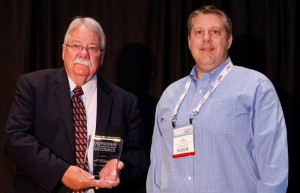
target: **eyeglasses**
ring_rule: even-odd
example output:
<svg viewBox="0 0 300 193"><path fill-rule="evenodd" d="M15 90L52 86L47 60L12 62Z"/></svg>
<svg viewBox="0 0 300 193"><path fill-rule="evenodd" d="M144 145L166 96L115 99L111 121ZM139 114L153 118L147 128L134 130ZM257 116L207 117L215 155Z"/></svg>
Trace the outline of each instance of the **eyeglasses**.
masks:
<svg viewBox="0 0 300 193"><path fill-rule="evenodd" d="M66 46L71 48L71 50L73 50L75 52L80 52L84 49L90 54L96 55L99 54L99 53L104 51L104 49L101 49L98 47L93 46L89 47L85 47L81 45L73 44L71 45L65 44Z"/></svg>

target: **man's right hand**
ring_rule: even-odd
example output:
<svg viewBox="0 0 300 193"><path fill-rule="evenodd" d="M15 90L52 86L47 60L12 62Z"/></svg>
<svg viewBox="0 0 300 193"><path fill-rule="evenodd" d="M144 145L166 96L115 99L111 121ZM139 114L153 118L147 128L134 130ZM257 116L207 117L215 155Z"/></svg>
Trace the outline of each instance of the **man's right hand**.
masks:
<svg viewBox="0 0 300 193"><path fill-rule="evenodd" d="M70 166L66 171L63 176L62 179L62 183L69 188L73 190L79 190L88 189L97 186L95 181L92 181L96 178L94 176L90 174L86 171L76 166Z"/></svg>

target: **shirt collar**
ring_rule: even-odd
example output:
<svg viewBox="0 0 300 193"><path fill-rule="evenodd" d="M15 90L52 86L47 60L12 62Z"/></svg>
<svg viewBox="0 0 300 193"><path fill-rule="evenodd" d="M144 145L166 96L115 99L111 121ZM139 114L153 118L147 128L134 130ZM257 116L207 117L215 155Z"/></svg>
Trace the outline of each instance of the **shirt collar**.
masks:
<svg viewBox="0 0 300 193"><path fill-rule="evenodd" d="M202 80L209 79L215 79L228 63L231 62L230 56L225 62L216 68L211 71L207 73L203 73L202 76ZM197 72L198 70L196 64L191 71L190 75L189 75L191 79L195 81L195 80L199 80L197 78Z"/></svg>
<svg viewBox="0 0 300 193"><path fill-rule="evenodd" d="M82 86L81 85L84 94L92 93L96 88L97 86L97 77L98 76L94 75L91 80L90 80ZM71 95L73 95L73 90L76 86L76 84L72 81L70 77L68 77L69 82L70 90Z"/></svg>

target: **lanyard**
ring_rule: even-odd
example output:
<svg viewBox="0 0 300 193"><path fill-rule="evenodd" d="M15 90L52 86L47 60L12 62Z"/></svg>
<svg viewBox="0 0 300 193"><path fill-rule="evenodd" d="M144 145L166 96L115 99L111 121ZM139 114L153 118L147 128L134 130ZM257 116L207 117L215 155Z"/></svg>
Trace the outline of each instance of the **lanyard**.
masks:
<svg viewBox="0 0 300 193"><path fill-rule="evenodd" d="M218 76L216 80L214 82L210 87L198 104L193 110L191 115L190 116L189 121L191 125L192 123L192 121L195 115L197 115L200 109L206 101L207 99L210 95L216 88L224 78L231 70L233 66L232 62L229 62ZM181 104L187 93L189 88L192 81L191 78L190 78L185 85L183 92L180 97L176 104L175 108L172 114L172 125L175 129L175 124L177 119L177 115L178 109Z"/></svg>

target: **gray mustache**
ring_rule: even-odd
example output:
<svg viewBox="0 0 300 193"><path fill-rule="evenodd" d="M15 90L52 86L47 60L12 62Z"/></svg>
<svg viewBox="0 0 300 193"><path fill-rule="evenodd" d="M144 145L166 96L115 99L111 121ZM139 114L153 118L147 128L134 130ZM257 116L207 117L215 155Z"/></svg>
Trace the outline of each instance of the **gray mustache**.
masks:
<svg viewBox="0 0 300 193"><path fill-rule="evenodd" d="M92 65L92 64L89 60L78 58L76 58L73 62L73 64L82 64L86 66L91 67Z"/></svg>

